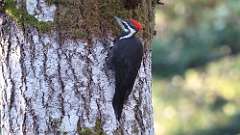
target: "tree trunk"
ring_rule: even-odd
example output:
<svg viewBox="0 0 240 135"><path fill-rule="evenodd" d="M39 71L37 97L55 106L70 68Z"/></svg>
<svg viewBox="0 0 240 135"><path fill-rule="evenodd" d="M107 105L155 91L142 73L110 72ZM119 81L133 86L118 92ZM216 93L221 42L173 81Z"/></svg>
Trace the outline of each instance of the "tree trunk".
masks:
<svg viewBox="0 0 240 135"><path fill-rule="evenodd" d="M151 56L149 46L153 31L153 4L151 0L141 0L136 9L126 9L120 5L120 8L112 9L109 4L118 4L122 2L108 3L102 8L101 3L96 0L79 0L79 3L72 0L59 0L56 2L52 0L5 0L3 11L0 15L0 80L1 99L0 101L1 109L1 129L2 135L58 135L62 134L67 135L92 135L105 134L109 135L113 134L134 135L154 135L151 99ZM118 122L115 117L112 105L112 99L115 87L114 80L114 72L108 66L107 62L109 58L110 47L112 44L112 40L117 32L113 20L106 20L112 18L114 14L121 17L136 17L144 22L145 26L144 32L138 34L145 46L145 53L134 88L127 103L125 104L121 120ZM100 10L105 11L106 17L103 13L99 13ZM112 10L113 14L109 11L104 10ZM78 21L73 21L76 17ZM117 10L124 10L120 12Z"/></svg>

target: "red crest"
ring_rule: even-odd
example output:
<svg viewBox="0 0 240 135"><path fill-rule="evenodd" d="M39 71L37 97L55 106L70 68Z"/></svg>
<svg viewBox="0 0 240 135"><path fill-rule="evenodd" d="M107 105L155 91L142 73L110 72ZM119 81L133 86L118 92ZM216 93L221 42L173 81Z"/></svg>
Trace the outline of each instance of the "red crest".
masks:
<svg viewBox="0 0 240 135"><path fill-rule="evenodd" d="M142 29L142 25L137 21L133 19L130 19L130 21L132 24L138 31Z"/></svg>

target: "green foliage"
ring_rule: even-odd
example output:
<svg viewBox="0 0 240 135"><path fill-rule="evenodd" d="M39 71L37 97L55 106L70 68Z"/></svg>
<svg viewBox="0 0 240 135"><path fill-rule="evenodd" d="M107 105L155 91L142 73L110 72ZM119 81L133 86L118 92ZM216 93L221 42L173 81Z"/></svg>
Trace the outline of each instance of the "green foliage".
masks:
<svg viewBox="0 0 240 135"><path fill-rule="evenodd" d="M235 135L240 134L240 127L239 123L240 117L239 101L240 95L240 57L238 54L240 51L240 29L239 25L240 19L240 1L234 0L225 1L223 0L184 0L174 0L176 1L167 3L164 9L158 10L156 14L156 28L159 32L153 42L153 72L155 76L153 83L153 99L154 111L155 129L157 135Z"/></svg>
<svg viewBox="0 0 240 135"><path fill-rule="evenodd" d="M202 0L195 1L189 0L182 1L180 0L176 0L170 4L166 4L165 8L157 11L156 16L156 30L161 29L162 31L156 37L153 43L153 73L163 76L170 76L176 74L183 74L189 68L191 68L203 66L209 62L218 59L227 55L234 55L240 52L240 29L239 25L240 19L239 15L240 13L240 1L232 0L227 1L221 0L210 0L212 1Z"/></svg>
<svg viewBox="0 0 240 135"><path fill-rule="evenodd" d="M153 101L154 109L155 127L157 135L235 135L240 133L240 127L239 123L240 117L240 101L239 103L240 93L240 54L239 56L222 58L216 62L212 62L207 65L205 70L190 69L182 76L175 76L171 79L155 79L153 82Z"/></svg>
<svg viewBox="0 0 240 135"><path fill-rule="evenodd" d="M29 15L25 9L19 8L16 7L16 4L14 0L5 0L5 2L4 11L16 21L17 23L35 27L39 30L43 32L49 31L53 26L53 24L49 22L45 22L39 21L33 16Z"/></svg>

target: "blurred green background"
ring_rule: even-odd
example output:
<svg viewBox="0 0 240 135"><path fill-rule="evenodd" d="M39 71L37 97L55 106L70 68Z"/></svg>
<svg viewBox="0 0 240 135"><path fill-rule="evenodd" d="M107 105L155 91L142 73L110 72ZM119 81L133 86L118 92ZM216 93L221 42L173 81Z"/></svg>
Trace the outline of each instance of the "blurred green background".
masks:
<svg viewBox="0 0 240 135"><path fill-rule="evenodd" d="M153 101L154 109L155 129L156 135L240 135L240 0L164 0L165 5L157 7L156 16L156 28L157 34L153 42L152 48L153 54L152 64L153 74Z"/></svg>

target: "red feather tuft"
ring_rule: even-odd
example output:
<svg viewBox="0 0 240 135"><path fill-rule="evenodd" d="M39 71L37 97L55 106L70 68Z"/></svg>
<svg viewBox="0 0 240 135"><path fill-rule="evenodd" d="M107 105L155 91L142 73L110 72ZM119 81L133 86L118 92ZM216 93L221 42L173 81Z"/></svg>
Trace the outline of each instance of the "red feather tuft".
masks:
<svg viewBox="0 0 240 135"><path fill-rule="evenodd" d="M130 21L132 24L138 31L142 29L142 25L137 21L133 19L130 19Z"/></svg>

